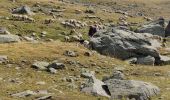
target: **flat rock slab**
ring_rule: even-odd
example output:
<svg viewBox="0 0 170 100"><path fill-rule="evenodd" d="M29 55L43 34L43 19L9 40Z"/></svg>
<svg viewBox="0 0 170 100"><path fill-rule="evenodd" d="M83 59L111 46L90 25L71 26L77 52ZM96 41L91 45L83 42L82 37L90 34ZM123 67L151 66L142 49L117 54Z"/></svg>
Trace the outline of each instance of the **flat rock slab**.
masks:
<svg viewBox="0 0 170 100"><path fill-rule="evenodd" d="M35 92L30 90L27 90L25 91L14 94L13 94L10 96L17 97L27 97L32 95L36 95L36 93Z"/></svg>
<svg viewBox="0 0 170 100"><path fill-rule="evenodd" d="M20 37L16 35L12 35L8 34L9 35L0 35L0 43L8 43L19 42L20 41Z"/></svg>

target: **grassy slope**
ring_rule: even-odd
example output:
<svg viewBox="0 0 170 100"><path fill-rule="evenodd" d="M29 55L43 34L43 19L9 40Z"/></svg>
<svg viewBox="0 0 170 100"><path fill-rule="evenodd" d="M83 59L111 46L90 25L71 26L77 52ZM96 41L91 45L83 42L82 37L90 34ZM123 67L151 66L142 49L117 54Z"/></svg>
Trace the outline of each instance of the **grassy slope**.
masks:
<svg viewBox="0 0 170 100"><path fill-rule="evenodd" d="M87 50L81 46L77 48L76 44L71 44L59 42L51 42L47 43L40 43L34 44L30 43L8 44L0 44L0 55L9 55L10 61L15 63L9 68L3 65L0 65L0 76L6 81L0 81L1 92L0 93L0 99L7 100L18 100L23 98L13 98L8 94L23 91L28 89L31 90L47 89L53 93L55 93L54 97L59 100L63 99L64 100L84 100L86 99L95 100L102 97L95 97L81 93L77 90L72 90L64 86L68 84L67 82L62 82L61 79L66 76L74 75L76 76L80 75L80 70L82 67L78 68L74 66L66 65L67 69L59 71L56 75L52 75L46 72L38 72L31 68L30 67L34 60L48 61L52 61L58 59L63 63L66 59L80 61L80 63L84 64L88 69L93 70L98 70L96 66L94 68L91 64L96 62L97 66L101 66L101 68L96 76L101 79L101 77L107 75L111 74L115 66L121 66L125 68L125 73L128 79L132 79L141 80L152 83L160 87L162 92L162 96L164 100L169 100L170 91L166 88L170 88L170 84L169 77L167 75L168 71L170 71L169 66L157 66L153 68L153 66L139 66L141 65L134 66L130 66L124 62L111 58L102 56L96 53L93 57L86 57L82 54ZM70 29L66 29L60 25L58 21L54 23L49 26L42 24L43 20L47 18L51 18L52 17L40 14L33 16L36 20L36 23L25 23L18 21L0 20L0 26L9 28L11 32L15 34L19 33L24 34L31 34L29 30L33 30L37 33L44 31L44 30L48 32L48 37L56 39L61 39L60 33L64 31L64 32L68 33ZM83 19L84 15L78 15L74 14L74 10L78 8L83 10L88 9L84 6L79 5L63 4L56 1L53 3L46 2L49 0L41 0L42 4L48 4L50 5L66 7L66 11L64 14L64 18L73 18L81 20L85 20L88 21L88 19ZM13 4L9 1L5 0L0 0L0 16L11 16L9 9L25 4L32 6L37 0L23 0ZM108 19L115 22L118 20L119 14L112 14L101 12L99 8L97 15L103 18L107 22ZM80 54L80 56L76 58L70 58L63 56L63 51L69 49L78 51ZM19 78L24 84L19 85L9 82L9 78ZM44 81L48 84L41 86L37 86L35 83L38 81ZM21 60L27 60L27 64L22 65ZM144 21L137 17L135 21L139 22ZM87 29L78 30L86 34ZM154 73L160 73L161 76L155 76ZM18 70L14 68L19 66L22 67ZM143 3L143 0L139 0L135 1ZM64 92L64 94L61 93L57 90L60 90ZM154 0L156 5L158 0ZM72 67L76 71L71 71ZM130 19L130 21L134 21L134 19ZM76 82L76 84L80 84L80 82ZM100 0L101 3L104 0ZM104 16L108 14L110 16ZM34 97L30 97L29 100ZM97 0L92 0L95 2ZM107 0L104 2L108 2ZM22 99L25 100L25 98Z"/></svg>
<svg viewBox="0 0 170 100"><path fill-rule="evenodd" d="M22 21L17 21L1 19L0 22L0 26L2 27L6 27L12 32L10 33L17 34L28 35L33 33L34 31L38 35L43 31L47 31L47 33L48 33L46 38L58 39L63 40L64 35L63 34L63 33L67 35L68 35L71 29L70 28L66 28L61 25L62 20L71 19L76 19L85 22L92 21L89 19L85 19L86 14L75 14L75 10L79 9L83 11L84 11L89 8L85 6L83 6L80 4L67 4L56 1L50 2L51 1L42 0L40 1L39 1L41 6L53 6L53 8L61 7L62 8L66 8L66 10L63 14L63 17L61 18L57 18L57 20L53 23L48 25L44 24L43 25L44 20L48 18L52 18L53 17L49 15L45 15L41 13L38 13L33 16L29 16L34 18L36 22L34 23L25 23ZM17 2L13 3L9 0L10 1L5 0L1 0L0 3L0 16L3 16L11 18L11 14L10 9L21 6L22 5L29 5L31 8L36 2L36 0L24 0L20 1L18 0ZM104 12L100 10L102 9L95 8L97 12L95 15L105 20L103 21L105 22L112 21L115 23L117 23L118 19L121 15L119 14ZM77 31L82 33L85 37L87 36L88 28L89 27L86 27L82 29L76 29ZM141 22L144 20L141 18L133 18L129 18L128 22ZM97 19L93 19L93 21L100 21Z"/></svg>
<svg viewBox="0 0 170 100"><path fill-rule="evenodd" d="M169 80L170 77L168 76L167 75L170 66L161 66L163 67L158 66L152 67L154 66L142 66L140 65L130 66L124 62L111 58L102 56L96 53L91 57L87 57L83 55L85 51L90 51L81 46L77 47L77 44L57 42L50 42L48 43L33 43L35 44L29 43L7 44L2 44L1 43L0 48L4 48L0 50L0 54L7 55L9 56L10 60L10 62L13 62L12 67L8 67L3 65L0 65L0 76L6 81L0 81L1 93L0 92L1 99L9 99L13 98L9 96L9 93L13 93L26 90L28 89L31 90L37 90L46 89L53 93L55 93L54 97L58 100L60 96L61 98L65 100L69 99L78 100L81 98L81 100L85 100L87 98L94 100L101 97L95 97L87 95L80 93L78 89L73 90L66 87L69 83L60 81L63 77L74 76L78 76L80 75L80 71L82 67L71 66L66 64L67 69L65 70L57 71L59 72L55 75L50 74L46 72L38 72L34 69L30 68L30 67L34 60L48 61L52 61L57 59L62 62L64 62L67 60L72 60L79 61L79 62L87 67L87 69L100 72L95 75L100 79L104 76L107 76L112 73L113 69L117 66L125 67L126 71L125 69L126 78L129 79L140 80L153 83L161 88L162 96L165 100L169 100L170 98L169 99L170 92L165 88L169 88L170 81ZM70 50L76 50L81 55L78 57L74 58L70 58L63 55L64 51L69 49ZM9 82L10 78L20 78L18 79L24 83L20 85L17 85L19 84ZM39 81L44 81L48 84L44 85L37 85L35 84ZM21 62L23 60L27 60L27 63L23 66ZM92 67L91 64L96 62L97 66ZM155 72L160 74L160 76L155 76ZM77 81L76 83L79 87L80 83L81 82ZM18 70L14 68L19 67L17 66L22 67ZM97 67L98 66L102 67L99 71ZM64 94L59 93L61 90ZM75 69L72 72L71 69ZM32 97L31 97L27 99L34 98ZM15 99L19 100L19 98ZM54 89L55 86L55 91ZM156 100L158 99L153 99Z"/></svg>

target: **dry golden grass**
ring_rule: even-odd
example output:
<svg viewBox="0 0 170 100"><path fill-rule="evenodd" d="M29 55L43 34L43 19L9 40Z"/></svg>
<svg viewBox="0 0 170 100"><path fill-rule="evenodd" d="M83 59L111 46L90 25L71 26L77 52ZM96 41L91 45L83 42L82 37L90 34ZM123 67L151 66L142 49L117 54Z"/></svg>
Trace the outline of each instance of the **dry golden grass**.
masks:
<svg viewBox="0 0 170 100"><path fill-rule="evenodd" d="M82 64L86 66L87 69L100 72L95 74L100 80L104 76L109 76L112 72L115 67L120 66L125 68L125 74L127 79L141 80L143 81L150 82L160 87L161 91L161 95L165 100L169 100L170 93L168 88L170 88L170 83L168 74L170 70L169 65L165 66L147 66L137 65L131 66L124 62L113 58L102 56L96 53L93 56L89 57L84 56L84 52L90 51L80 45L78 47L76 43L65 43L57 41L55 42L50 42L46 43L42 42L38 43L26 43L4 44L0 44L0 55L6 55L9 57L10 61L14 63L10 68L4 65L0 65L0 75L5 81L0 81L0 85L2 90L0 94L0 98L7 100L13 99L20 100L20 98L14 98L10 97L8 93L13 93L23 91L28 89L31 90L35 90L46 89L51 92L55 93L54 98L57 100L61 100L62 97L65 100L80 100L78 99L84 100L87 98L91 100L96 100L96 98L92 96L83 94L84 93L79 92L79 88L74 90L67 88L68 82L63 82L60 80L64 77L72 76L76 76L80 75L80 71L82 67L78 67L71 65L66 65L67 69L59 71L57 74L53 75L46 72L38 72L34 69L31 68L31 64L36 60L41 61L52 61L57 59L62 62L69 61L78 61ZM63 54L65 50L74 50L78 52L80 56L73 58L64 56ZM18 78L24 83L20 85L13 83L8 81L11 78ZM48 84L42 86L40 85L38 86L34 84L38 81L44 81ZM27 60L27 65L22 65L21 60ZM57 85L56 90L49 87L53 86ZM92 63L96 63L96 66L91 66ZM75 83L79 86L81 81ZM58 93L60 89L64 94ZM98 66L101 66L101 69L97 69L97 65ZM20 66L20 70L14 68ZM27 99L30 100L30 98L34 98L34 96L29 98ZM155 76L156 73L160 76ZM71 71L72 68L75 71ZM152 100L158 100L157 98ZM102 97L97 97L98 99Z"/></svg>
<svg viewBox="0 0 170 100"><path fill-rule="evenodd" d="M0 44L0 55L6 55L9 57L10 63L13 63L10 68L5 65L0 65L0 76L6 81L0 81L0 88L1 90L0 95L0 99L5 100L27 100L24 98L13 98L8 94L28 90L26 89L33 90L46 89L53 93L55 93L54 98L57 100L84 100L88 99L91 100L95 100L98 98L105 100L106 98L92 96L80 93L79 89L72 90L66 87L69 83L61 81L61 78L71 76L76 76L80 75L80 71L82 67L78 67L71 65L66 64L67 69L59 71L57 74L53 75L46 72L38 72L34 69L31 68L31 64L36 60L43 61L48 61L50 62L57 59L62 62L73 60L78 61L85 66L89 70L97 71L96 75L100 80L103 76L110 75L115 67L120 66L125 68L125 74L127 79L141 80L143 81L150 82L160 87L163 100L170 100L170 75L169 65L165 66L149 66L135 65L131 66L125 62L112 58L103 56L97 53L95 53L92 57L88 57L84 56L84 52L89 51L89 50L80 45L78 47L76 43L65 43L57 41L55 42L51 42L43 43L45 42L33 43L24 43L4 44ZM40 14L37 14L33 17L37 20L36 23L25 23L16 21L0 20L0 26L3 26L9 28L9 30L15 33L28 34L27 30L33 30L37 32L46 31L49 33L50 37L60 39L62 38L57 35L62 31L69 32L71 29L66 29L61 26L58 21L50 25L51 26L42 25L43 20L47 18L51 18L53 16L49 16ZM78 9L85 11L88 8L82 5L64 4L55 0L38 0L43 5L49 5L65 7L66 8L63 19L69 19L71 18L83 21L91 21L88 19L84 19L85 14L75 14L75 10ZM168 6L169 0L85 0L83 1L98 2L105 2L103 3L112 2L117 2L123 5L131 4L135 2L140 5L143 4L147 7L141 8L148 11L148 13L153 13L153 11L148 10L147 6L152 8ZM12 8L27 4L27 5L31 6L37 2L37 0L17 0L16 4L6 0L0 0L0 15L10 17L11 15L9 9ZM106 21L111 20L116 23L121 15L113 13L102 12L101 9L97 9L97 13L95 15L100 17ZM67 57L63 55L65 50L74 50L78 52L80 56L73 58ZM169 16L168 9L161 8L154 11L159 10L155 14L168 17ZM127 22L137 22L141 23L144 21L142 17L138 17L136 18L129 18ZM8 81L12 78L18 78L24 83L19 85ZM48 84L41 86L34 85L38 81L44 81ZM82 33L87 33L87 28L79 30ZM27 63L23 66L21 60L27 60ZM162 50L161 52L167 54L167 51ZM98 66L90 66L94 63ZM76 82L79 87L80 81ZM19 67L21 68L18 70L14 68ZM35 97L29 97L28 100L29 100ZM61 90L64 94L60 93L59 90ZM157 97L152 100L158 100ZM99 65L101 69L97 69ZM155 76L156 73L159 76ZM55 85L57 87L54 89ZM71 70L74 69L74 71Z"/></svg>

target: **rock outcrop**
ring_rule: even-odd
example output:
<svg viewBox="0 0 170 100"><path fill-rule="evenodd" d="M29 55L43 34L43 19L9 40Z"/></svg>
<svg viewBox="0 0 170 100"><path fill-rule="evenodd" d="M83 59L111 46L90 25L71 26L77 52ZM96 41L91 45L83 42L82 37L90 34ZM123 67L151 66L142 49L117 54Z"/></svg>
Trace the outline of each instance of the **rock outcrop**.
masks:
<svg viewBox="0 0 170 100"><path fill-rule="evenodd" d="M136 57L139 64L147 64L152 65L152 63L156 64L160 64L162 61L161 62L161 57L157 49L159 47L161 47L161 43L152 37L153 35L145 33L141 34L139 33L135 33L127 30L123 30L116 28L107 28L109 29L99 31L91 38L90 43L92 49L97 51L102 54L112 56L110 57L115 57L120 59L125 60ZM148 58L149 60L149 62L146 61ZM149 59L150 58L152 58L153 59Z"/></svg>

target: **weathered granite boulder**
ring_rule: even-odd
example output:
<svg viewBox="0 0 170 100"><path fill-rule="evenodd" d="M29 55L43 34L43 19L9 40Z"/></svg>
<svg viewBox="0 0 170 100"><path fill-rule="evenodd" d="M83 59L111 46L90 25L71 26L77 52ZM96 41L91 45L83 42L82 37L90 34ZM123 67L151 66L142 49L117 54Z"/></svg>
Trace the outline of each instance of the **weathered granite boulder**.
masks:
<svg viewBox="0 0 170 100"><path fill-rule="evenodd" d="M116 28L110 28L103 30L99 31L91 38L90 43L92 49L98 51L99 53L113 57L115 57L124 60L135 57L141 62L140 58L146 57L149 56L153 57L155 60L155 61L153 60L155 64L159 64L161 59L158 51L157 48L160 47L161 43L152 37L153 35L145 33L144 34L136 33L127 30L123 30ZM152 64L151 61L150 64ZM143 64L145 64L144 62ZM148 62L147 64L149 64Z"/></svg>

